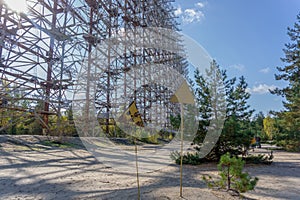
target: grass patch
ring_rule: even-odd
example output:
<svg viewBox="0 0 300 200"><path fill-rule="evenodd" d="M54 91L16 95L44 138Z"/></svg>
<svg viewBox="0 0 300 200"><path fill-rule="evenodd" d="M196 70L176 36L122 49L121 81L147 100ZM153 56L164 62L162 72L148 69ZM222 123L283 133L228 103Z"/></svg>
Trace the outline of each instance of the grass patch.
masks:
<svg viewBox="0 0 300 200"><path fill-rule="evenodd" d="M76 145L71 143L65 142L56 141L52 140L53 141L46 140L44 141L42 141L41 144L47 146L53 147L64 148L76 148Z"/></svg>

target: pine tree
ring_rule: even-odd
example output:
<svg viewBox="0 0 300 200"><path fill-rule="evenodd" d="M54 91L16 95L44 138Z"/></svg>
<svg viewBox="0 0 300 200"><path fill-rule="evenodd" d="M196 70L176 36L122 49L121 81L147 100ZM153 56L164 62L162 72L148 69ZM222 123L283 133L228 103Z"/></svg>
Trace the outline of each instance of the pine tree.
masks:
<svg viewBox="0 0 300 200"><path fill-rule="evenodd" d="M221 136L218 142L218 149L216 149L217 157L219 157L225 153L229 152L233 154L238 154L242 153L243 149L248 147L252 138L254 133L251 132L250 119L254 111L250 109L250 105L248 103L248 99L250 98L250 94L247 91L248 84L247 84L245 79L243 76L239 78L239 82L235 85L235 78L227 81L228 85L226 86L227 90L227 109L226 118Z"/></svg>
<svg viewBox="0 0 300 200"><path fill-rule="evenodd" d="M197 102L199 110L199 126L197 134L195 139L194 140L195 143L201 143L204 139L204 138L207 133L207 127L209 126L210 122L211 115L212 110L211 105L210 96L208 84L205 80L203 76L199 74L201 73L197 69L195 72L195 78L196 86L195 95Z"/></svg>
<svg viewBox="0 0 300 200"><path fill-rule="evenodd" d="M213 159L217 160L222 155L227 152L235 153L236 152L241 152L243 146L249 145L252 135L250 131L250 118L254 110L249 110L250 107L247 102L250 96L250 95L247 91L247 84L244 77L240 78L238 83L235 86L236 78L228 79L226 71L222 71L216 61L212 61L210 69L206 70L206 76L202 75L196 70L195 77L196 96L199 107L199 117L200 119L198 133L194 143L202 143L206 135L209 135L208 128L212 126L213 119L219 119L215 121L225 121L221 135L216 145L207 157L209 160ZM220 125L216 126L220 128Z"/></svg>
<svg viewBox="0 0 300 200"><path fill-rule="evenodd" d="M281 59L285 66L276 68L280 72L274 76L276 80L280 80L287 81L288 85L282 88L277 88L271 92L271 93L284 97L285 99L283 103L285 110L277 113L278 117L284 121L285 131L288 135L287 140L293 140L300 141L300 13L297 17L297 22L295 23L293 28L288 27L288 33L287 33L290 38L290 43L285 44L285 48L283 50L285 54L285 57Z"/></svg>
<svg viewBox="0 0 300 200"><path fill-rule="evenodd" d="M248 92L247 91L248 84L247 84L244 76L242 76L239 78L239 82L235 88L229 95L228 99L229 103L228 108L228 115L231 116L235 115L238 119L243 120L249 120L252 115L254 111L255 110L249 110L250 106L247 102L248 101L250 97L250 93Z"/></svg>
<svg viewBox="0 0 300 200"><path fill-rule="evenodd" d="M250 94L247 90L248 85L243 75L239 78L239 82L230 96L232 98L233 96L233 99L231 99L232 104L231 107L233 108L229 114L228 118L232 118L231 119L237 128L236 127L236 132L233 137L236 137L235 141L235 145L239 146L239 150L242 150L242 148L247 148L250 144L251 139L254 135L254 132L252 132L251 127L250 120L252 115L254 111L253 109L250 109L250 105L248 103L249 97L250 99Z"/></svg>
<svg viewBox="0 0 300 200"><path fill-rule="evenodd" d="M269 138L266 134L264 130L264 121L265 117L263 113L264 112L260 112L256 114L255 115L251 121L251 131L255 134L253 135L261 137L264 140L268 140Z"/></svg>
<svg viewBox="0 0 300 200"><path fill-rule="evenodd" d="M232 191L238 194L241 193L249 191L254 189L258 181L257 177L252 178L247 172L243 172L243 170L245 163L241 158L232 157L229 153L227 153L222 156L218 165L219 175L220 175L220 179L216 181L213 180L211 176L207 177L203 175L203 180L207 183L210 188L212 187L216 187L220 189L225 189L228 191Z"/></svg>

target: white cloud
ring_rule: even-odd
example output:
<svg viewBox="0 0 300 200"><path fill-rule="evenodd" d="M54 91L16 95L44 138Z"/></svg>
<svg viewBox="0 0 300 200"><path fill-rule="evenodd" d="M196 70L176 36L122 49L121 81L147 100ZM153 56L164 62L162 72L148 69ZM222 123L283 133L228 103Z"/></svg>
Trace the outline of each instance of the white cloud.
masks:
<svg viewBox="0 0 300 200"><path fill-rule="evenodd" d="M175 16L178 16L182 14L183 12L182 13L182 8L179 6L174 12Z"/></svg>
<svg viewBox="0 0 300 200"><path fill-rule="evenodd" d="M268 67L266 68L262 68L264 69L259 70L259 72L266 74L270 72L270 68Z"/></svg>
<svg viewBox="0 0 300 200"><path fill-rule="evenodd" d="M202 2L199 2L194 5L200 8L206 7L204 6L206 5Z"/></svg>
<svg viewBox="0 0 300 200"><path fill-rule="evenodd" d="M248 93L252 93L250 88L246 88L245 92L246 91Z"/></svg>
<svg viewBox="0 0 300 200"><path fill-rule="evenodd" d="M186 9L184 12L183 18L183 22L187 23L200 22L204 17L204 13L202 11L194 9Z"/></svg>
<svg viewBox="0 0 300 200"><path fill-rule="evenodd" d="M245 67L244 65L240 64L234 64L236 65L232 65L228 68L230 68L240 71L244 71Z"/></svg>
<svg viewBox="0 0 300 200"><path fill-rule="evenodd" d="M195 6L192 8L190 8L182 9L180 5L178 7L174 12L175 16L181 17L182 20L184 24L196 23L202 21L205 17L205 16L202 10L199 9L203 9L207 3L199 2L193 5Z"/></svg>
<svg viewBox="0 0 300 200"><path fill-rule="evenodd" d="M256 86L253 86L253 88L247 88L247 92L250 92L252 94L264 94L269 93L269 90L273 90L277 87L274 85L260 84Z"/></svg>

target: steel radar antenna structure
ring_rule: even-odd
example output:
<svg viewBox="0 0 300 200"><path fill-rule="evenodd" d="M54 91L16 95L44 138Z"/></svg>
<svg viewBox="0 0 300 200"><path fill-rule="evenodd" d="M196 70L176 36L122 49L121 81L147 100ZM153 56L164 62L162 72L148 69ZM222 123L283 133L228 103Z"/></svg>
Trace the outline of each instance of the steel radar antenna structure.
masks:
<svg viewBox="0 0 300 200"><path fill-rule="evenodd" d="M26 119L34 118L40 123L44 134L60 134L63 125L62 118L66 111L71 108L73 99L72 94L76 85L76 78L85 59L90 58L92 51L105 40L127 32L133 32L138 29L148 27L161 27L172 30L177 31L178 25L171 0L152 0L146 1L136 0L22 0L22 6L17 6L20 1L8 0L0 0L0 23L1 29L0 38L0 75L1 79L0 86L1 131L5 131ZM129 51L125 49L123 53L115 57L111 56L114 50L108 47L104 50L108 59L100 65L106 70L97 77L97 85L94 97L85 96L87 103L91 98L95 101L97 117L107 135L117 137L115 125L115 121L112 116L112 110L119 107L118 98L128 98L127 107L134 100L139 110L141 118L145 124L158 124L166 129L171 127L169 118L179 107L168 102L171 95L162 85L154 84L143 84L153 71L147 67L140 75L139 82L128 83L130 69L149 63L158 63L170 65L184 75L187 64L185 60L174 53L152 47ZM111 92L114 87L120 88L115 93ZM55 116L55 121L51 120L51 116ZM89 115L84 117L89 120ZM51 130L51 126L57 129ZM177 39L176 43L181 43Z"/></svg>

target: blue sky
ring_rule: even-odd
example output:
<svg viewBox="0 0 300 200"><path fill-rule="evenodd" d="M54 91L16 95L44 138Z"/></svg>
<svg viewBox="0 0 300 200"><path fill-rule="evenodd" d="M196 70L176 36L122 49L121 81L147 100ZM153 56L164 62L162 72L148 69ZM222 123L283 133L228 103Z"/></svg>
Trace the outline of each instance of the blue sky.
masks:
<svg viewBox="0 0 300 200"><path fill-rule="evenodd" d="M204 47L211 57L215 59L222 68L227 70L229 77L244 75L249 85L249 89L251 96L249 103L256 112L262 111L266 114L270 110L282 110L282 99L277 96L269 94L268 89L284 86L286 83L275 80L274 74L277 73L276 66L284 66L280 59L284 54L283 52L284 44L290 41L287 32L287 26L292 27L296 21L296 17L300 10L300 0L294 0L209 0L205 1L193 0L175 0L174 5L176 9L175 14L178 16L181 23L180 27L183 33L191 37Z"/></svg>

